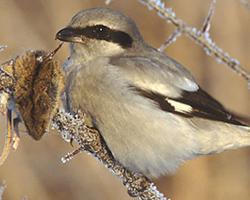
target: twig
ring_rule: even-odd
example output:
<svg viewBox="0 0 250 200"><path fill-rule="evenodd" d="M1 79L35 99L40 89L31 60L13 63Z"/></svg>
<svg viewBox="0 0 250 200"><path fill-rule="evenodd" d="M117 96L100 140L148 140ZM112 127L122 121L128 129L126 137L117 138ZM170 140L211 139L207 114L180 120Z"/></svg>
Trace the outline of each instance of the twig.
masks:
<svg viewBox="0 0 250 200"><path fill-rule="evenodd" d="M158 50L162 52L173 43L176 41L179 36L181 36L181 34L182 34L180 29L178 27L167 39L158 49Z"/></svg>
<svg viewBox="0 0 250 200"><path fill-rule="evenodd" d="M250 90L250 75L243 67L237 59L233 58L227 53L217 46L210 37L209 34L204 34L204 32L200 31L199 31L195 28L187 24L182 20L178 18L171 8L167 8L164 3L160 0L138 0L142 3L146 5L151 9L152 9L156 10L159 15L160 16L168 21L181 30L181 32L188 36L188 37L192 39L204 49L206 53L210 55L214 55L215 56L217 61L219 62L223 62L246 80ZM206 26L203 26L203 30L205 27L205 30L209 29L211 18L213 14L214 10L213 6L214 6L215 1L213 1L207 18L208 23L206 22L205 21Z"/></svg>
<svg viewBox="0 0 250 200"><path fill-rule="evenodd" d="M212 0L209 10L208 14L205 20L201 30L202 33L205 33L210 31L211 23L213 15L214 15L215 9L216 0Z"/></svg>
<svg viewBox="0 0 250 200"><path fill-rule="evenodd" d="M75 151L66 155L62 160L64 163L70 160L73 156L82 151L89 153L99 160L103 164L114 174L120 178L124 185L125 185L130 196L138 198L142 200L166 200L163 194L160 193L155 186L151 181L141 174L131 172L123 167L119 162L114 159L108 148L98 132L98 131L85 125L84 122L84 115L80 112L74 115L69 114L62 110L59 110L55 115L52 121L53 125L59 132L63 138L67 138L66 141L68 141L68 138L76 142L79 146Z"/></svg>

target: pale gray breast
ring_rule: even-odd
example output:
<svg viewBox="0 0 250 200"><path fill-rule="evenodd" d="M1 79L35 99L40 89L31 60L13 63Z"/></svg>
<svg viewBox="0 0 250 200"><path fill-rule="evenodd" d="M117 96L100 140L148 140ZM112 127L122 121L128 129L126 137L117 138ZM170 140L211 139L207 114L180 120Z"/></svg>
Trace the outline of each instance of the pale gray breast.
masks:
<svg viewBox="0 0 250 200"><path fill-rule="evenodd" d="M184 157L189 158L193 155L189 150L191 146L195 145L193 139L187 140L185 139L190 132L187 128L186 121L180 117L167 112L163 112L158 105L151 100L139 95L132 89L133 79L129 79L123 67L128 67L129 62L124 62L122 66L111 65L108 59L101 58L91 62L83 64L79 67L74 67L68 75L68 83L67 88L70 106L72 110L81 109L91 116L94 121L94 125L98 128L108 146L113 154L122 164L130 169L150 174L156 176L167 171L174 170Z"/></svg>

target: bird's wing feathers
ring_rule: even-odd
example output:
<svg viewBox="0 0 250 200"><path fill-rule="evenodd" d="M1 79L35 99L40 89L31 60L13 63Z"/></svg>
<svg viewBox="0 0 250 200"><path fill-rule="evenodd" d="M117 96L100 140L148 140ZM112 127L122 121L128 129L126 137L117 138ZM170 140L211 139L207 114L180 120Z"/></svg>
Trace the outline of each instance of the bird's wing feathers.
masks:
<svg viewBox="0 0 250 200"><path fill-rule="evenodd" d="M237 120L235 116L225 109L221 103L216 100L200 88L187 70L175 61L171 59L164 59L165 63L158 59L142 57L121 57L111 60L112 64L120 67L126 76L130 84L131 90L144 97L149 99L158 105L160 109L186 117L190 118L193 117L197 117L224 122L237 125L244 125Z"/></svg>
<svg viewBox="0 0 250 200"><path fill-rule="evenodd" d="M157 59L140 56L129 56L127 57L117 57L110 60L111 64L118 66L123 70L124 74L127 75L127 79L140 88L148 89L155 92L168 96L175 97L179 96L179 95L182 90L189 91L195 91L199 88L190 73L179 64L169 59L163 60L168 62L167 63L163 62L162 63L162 59Z"/></svg>

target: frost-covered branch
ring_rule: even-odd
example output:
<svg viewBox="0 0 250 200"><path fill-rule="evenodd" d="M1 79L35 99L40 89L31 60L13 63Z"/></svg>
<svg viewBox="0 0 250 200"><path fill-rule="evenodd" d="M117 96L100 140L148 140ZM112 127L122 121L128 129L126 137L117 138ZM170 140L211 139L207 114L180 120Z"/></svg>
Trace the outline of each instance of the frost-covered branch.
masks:
<svg viewBox="0 0 250 200"><path fill-rule="evenodd" d="M76 142L80 146L75 151L66 155L62 160L64 162L68 161L73 158L73 156L82 151L89 153L99 160L103 164L114 174L121 179L121 180L126 187L129 195L133 197L137 197L142 200L166 200L166 198L158 191L156 187L151 181L141 174L131 172L125 168L117 161L113 157L105 143L102 139L98 131L85 125L84 122L84 115L80 112L74 115L69 114L62 110L59 110L55 115L52 121L54 128L56 128L64 139L64 140L68 141L72 141Z"/></svg>
<svg viewBox="0 0 250 200"><path fill-rule="evenodd" d="M178 27L167 39L158 49L158 50L162 52L168 47L176 41L179 36L181 36L182 33L180 29Z"/></svg>
<svg viewBox="0 0 250 200"><path fill-rule="evenodd" d="M214 12L215 6L215 0L213 0L211 5L209 11L208 17L207 17L201 30L198 30L197 28L190 26L181 19L177 17L175 13L171 8L165 7L165 4L160 0L139 0L139 1L147 6L151 11L152 9L156 10L160 17L161 17L171 23L178 28L180 32L186 35L193 40L198 44L205 50L208 55L212 55L215 56L217 61L219 62L223 62L224 63L245 79L248 83L249 89L250 87L250 75L243 67L238 60L232 57L227 53L219 47L217 45L211 38L209 33L209 29L212 16Z"/></svg>
<svg viewBox="0 0 250 200"><path fill-rule="evenodd" d="M208 14L204 21L203 25L201 29L201 32L204 34L209 34L210 29L211 25L212 18L214 14L215 10L216 0L212 0L209 10Z"/></svg>

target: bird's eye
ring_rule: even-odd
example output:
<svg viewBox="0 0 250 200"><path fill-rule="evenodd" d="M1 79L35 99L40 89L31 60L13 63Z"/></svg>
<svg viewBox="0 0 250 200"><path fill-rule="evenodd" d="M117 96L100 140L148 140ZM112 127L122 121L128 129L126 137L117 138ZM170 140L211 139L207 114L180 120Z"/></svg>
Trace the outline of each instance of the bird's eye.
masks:
<svg viewBox="0 0 250 200"><path fill-rule="evenodd" d="M99 32L100 33L105 31L106 29L107 31L107 27L106 27L102 25L98 25L96 26L95 27L95 32Z"/></svg>
<svg viewBox="0 0 250 200"><path fill-rule="evenodd" d="M84 34L91 35L92 37L99 38L105 37L108 33L109 28L105 26L101 25L96 25L94 26L90 26L85 28L84 30Z"/></svg>

